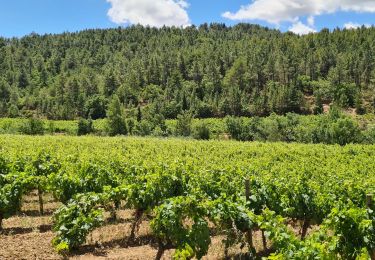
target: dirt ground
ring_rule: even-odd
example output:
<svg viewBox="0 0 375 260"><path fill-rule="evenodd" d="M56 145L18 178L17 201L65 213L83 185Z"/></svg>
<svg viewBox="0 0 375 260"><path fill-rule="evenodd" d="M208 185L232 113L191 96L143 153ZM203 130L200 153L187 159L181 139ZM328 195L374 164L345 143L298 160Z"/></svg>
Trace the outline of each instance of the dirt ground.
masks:
<svg viewBox="0 0 375 260"><path fill-rule="evenodd" d="M0 236L0 259L63 259L63 257L58 255L54 250L51 244L54 234L52 230L52 214L58 208L60 204L54 201L51 195L44 195L45 209L44 217L39 215L39 207L37 194L35 192L25 197L21 213L17 216L4 220L3 225L4 230ZM86 244L81 247L79 251L71 254L67 259L154 259L157 253L157 245L155 239L152 235L148 221L144 220L142 223L135 239L130 242L128 238L130 234L133 217L133 212L130 210L122 210L118 212L118 218L116 222L97 229L88 236ZM209 252L205 259L223 259L225 255L223 241L224 235L212 236L212 243L210 247ZM245 247L242 251L239 247L234 247L229 250L229 256L236 258L247 250ZM255 231L254 238L254 245L259 249L263 249L260 233ZM171 259L174 250L164 252L163 259Z"/></svg>

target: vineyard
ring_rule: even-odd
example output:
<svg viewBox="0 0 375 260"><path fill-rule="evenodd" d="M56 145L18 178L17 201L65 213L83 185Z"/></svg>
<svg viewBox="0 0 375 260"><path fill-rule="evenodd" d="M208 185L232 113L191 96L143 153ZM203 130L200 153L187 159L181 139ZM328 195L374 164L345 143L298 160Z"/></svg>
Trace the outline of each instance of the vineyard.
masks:
<svg viewBox="0 0 375 260"><path fill-rule="evenodd" d="M274 143L247 143L227 141L196 141L190 140L145 138L61 137L51 136L35 137L2 135L0 139L0 238L8 235L6 221L20 215L26 197L34 193L38 198L38 214L45 215L46 195L59 205L52 215L54 237L51 246L62 256L70 256L85 246L94 231L117 221L124 210L132 211L130 234L124 234L124 240L133 241L137 239L142 221L150 223L152 246L156 248L154 259L166 257L167 252L175 259L204 258L216 236L223 238L224 250L223 255L230 257L231 248L241 248L237 256L251 259L264 257L271 259L375 259L375 208L372 195L375 191L375 145L355 145L339 146ZM254 241L261 238L261 247Z"/></svg>

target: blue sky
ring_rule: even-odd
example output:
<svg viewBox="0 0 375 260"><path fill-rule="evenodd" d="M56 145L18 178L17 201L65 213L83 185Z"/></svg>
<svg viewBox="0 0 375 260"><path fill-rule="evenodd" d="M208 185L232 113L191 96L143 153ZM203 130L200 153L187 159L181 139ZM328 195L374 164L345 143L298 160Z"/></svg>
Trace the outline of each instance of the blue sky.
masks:
<svg viewBox="0 0 375 260"><path fill-rule="evenodd" d="M332 28L341 27L353 28L362 25L371 26L375 21L375 0L258 0L5 0L1 2L0 15L0 36L7 37L20 37L35 32L40 34L49 33L60 33L66 31L76 31L89 28L108 28L138 23L160 27L164 24L169 25L185 26L191 24L198 25L205 22L222 22L231 25L241 22L255 23L286 31L290 30L302 34L317 31L324 27Z"/></svg>

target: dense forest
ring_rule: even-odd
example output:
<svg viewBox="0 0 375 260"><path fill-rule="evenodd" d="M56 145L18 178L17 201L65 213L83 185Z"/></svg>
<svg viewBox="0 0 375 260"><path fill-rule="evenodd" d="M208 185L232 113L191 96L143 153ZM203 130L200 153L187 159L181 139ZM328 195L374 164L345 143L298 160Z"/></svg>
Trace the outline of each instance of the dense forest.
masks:
<svg viewBox="0 0 375 260"><path fill-rule="evenodd" d="M6 39L0 37L0 117L31 117L36 116L49 119L104 118L113 96L128 117L155 117L173 119L187 111L196 118L222 117L227 116L266 116L272 113L283 114L290 112L302 114L318 114L323 112L324 104L332 104L344 108L354 108L358 114L374 111L375 69L375 28L361 28L354 30L332 30L324 29L320 32L303 36L273 30L256 25L244 24L228 27L223 24L205 24L198 27L176 28L165 27L160 29L139 26L101 30L93 30L55 35L40 35L34 34L21 38Z"/></svg>

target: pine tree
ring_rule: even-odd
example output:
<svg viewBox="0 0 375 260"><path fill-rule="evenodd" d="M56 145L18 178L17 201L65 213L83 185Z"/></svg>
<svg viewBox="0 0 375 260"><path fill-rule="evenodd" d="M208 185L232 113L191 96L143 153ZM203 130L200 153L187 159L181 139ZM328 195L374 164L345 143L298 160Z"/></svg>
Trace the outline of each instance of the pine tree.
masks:
<svg viewBox="0 0 375 260"><path fill-rule="evenodd" d="M125 121L123 117L123 109L122 109L120 101L117 95L114 95L110 104L107 113L107 120L108 134L112 136L119 135L126 135L127 133L127 129Z"/></svg>
<svg viewBox="0 0 375 260"><path fill-rule="evenodd" d="M107 97L112 95L117 90L118 86L119 85L117 80L113 72L114 71L110 71L105 77L104 88L104 93Z"/></svg>
<svg viewBox="0 0 375 260"><path fill-rule="evenodd" d="M142 120L142 115L141 108L142 107L138 106L137 111L137 122L141 122Z"/></svg>
<svg viewBox="0 0 375 260"><path fill-rule="evenodd" d="M321 96L322 95L318 94L317 93L315 103L314 114L319 114L323 113L323 103L321 97Z"/></svg>

